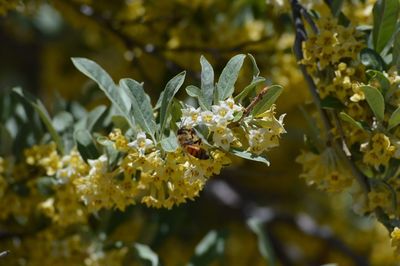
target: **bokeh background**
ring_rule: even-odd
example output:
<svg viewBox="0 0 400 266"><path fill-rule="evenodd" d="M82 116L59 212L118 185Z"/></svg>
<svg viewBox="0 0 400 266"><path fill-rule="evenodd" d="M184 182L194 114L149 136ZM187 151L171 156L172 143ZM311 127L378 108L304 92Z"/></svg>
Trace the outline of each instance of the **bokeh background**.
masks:
<svg viewBox="0 0 400 266"><path fill-rule="evenodd" d="M353 212L350 195L328 194L307 186L299 176L302 168L295 161L303 145L303 138L308 130L301 109L310 109L310 99L306 85L298 68L292 50L294 38L289 7L286 1L244 0L174 0L162 1L130 0L120 1L92 0L16 1L0 0L0 91L6 94L12 87L20 86L42 99L51 113L60 98L81 103L89 109L107 101L95 85L73 67L70 57L87 57L102 65L115 80L130 77L143 82L147 93L152 97L153 104L169 79L183 70L188 70L187 84L200 84L199 56L203 55L213 64L217 76L231 56L240 53L251 53L257 60L261 73L272 84L281 84L285 89L277 104L277 113L286 113L285 126L288 133L281 139L281 145L270 153L271 166L238 160L218 176L209 181L205 189L195 201L169 210L155 210L139 205L115 216L119 219L108 232L110 239L146 243L156 251L164 265L184 265L193 254L196 245L211 229L227 233L223 257L212 265L267 265L257 246L257 236L248 228L247 219L251 216L256 216L263 220L273 255L279 265L321 265L329 263L340 265L400 265L394 257L387 231L371 217L361 217ZM344 11L357 22L369 23L373 1L347 1ZM247 60L236 87L238 92L250 81L251 65ZM323 1L309 1L308 7L325 9ZM179 97L182 101L192 102L181 89Z"/></svg>

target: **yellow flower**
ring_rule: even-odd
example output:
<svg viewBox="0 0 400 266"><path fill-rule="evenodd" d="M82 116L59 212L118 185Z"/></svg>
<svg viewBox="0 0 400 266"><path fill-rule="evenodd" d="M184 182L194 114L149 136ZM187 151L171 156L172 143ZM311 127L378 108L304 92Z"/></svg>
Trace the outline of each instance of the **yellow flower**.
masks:
<svg viewBox="0 0 400 266"><path fill-rule="evenodd" d="M400 254L400 228L396 227L395 227L393 231L392 231L390 235L391 237L391 246L395 248L396 252Z"/></svg>
<svg viewBox="0 0 400 266"><path fill-rule="evenodd" d="M315 154L311 152L307 152L303 151L296 159L296 162L302 164L303 169L302 173L300 177L305 179L308 185L316 185L320 189L329 192L340 192L352 185L353 181L347 170L344 168L332 149L328 148L321 154Z"/></svg>
<svg viewBox="0 0 400 266"><path fill-rule="evenodd" d="M391 157L394 155L396 148L391 143L388 137L382 133L376 133L372 138L369 143L362 145L361 151L364 152L363 161L364 163L368 164L377 168L381 165L387 166Z"/></svg>

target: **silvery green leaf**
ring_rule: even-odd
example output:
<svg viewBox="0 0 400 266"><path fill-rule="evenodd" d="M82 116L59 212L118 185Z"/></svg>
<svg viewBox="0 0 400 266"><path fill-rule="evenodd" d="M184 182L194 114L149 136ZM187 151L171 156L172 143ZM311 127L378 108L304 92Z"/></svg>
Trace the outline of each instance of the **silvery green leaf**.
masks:
<svg viewBox="0 0 400 266"><path fill-rule="evenodd" d="M89 159L94 159L98 158L100 154L99 153L96 146L94 141L89 131L87 130L76 130L74 134L74 138L76 142L77 146L77 148L83 159L86 161Z"/></svg>
<svg viewBox="0 0 400 266"><path fill-rule="evenodd" d="M271 164L265 156L257 155L251 153L247 151L242 150L235 148L232 149L230 149L230 153L231 153L236 156L249 160L260 162L261 162L269 166Z"/></svg>
<svg viewBox="0 0 400 266"><path fill-rule="evenodd" d="M187 72L183 71L171 79L167 84L164 91L163 92L163 97L161 102L160 111L160 126L159 139L161 139L164 133L165 125L166 127L167 119L169 114L169 110L171 106L172 100L175 95L178 91L179 89L182 85L184 81L186 73Z"/></svg>
<svg viewBox="0 0 400 266"><path fill-rule="evenodd" d="M201 75L201 94L203 103L205 108L209 110L212 104L214 92L214 73L213 69L211 65L204 56L201 56L200 60L201 68L202 68Z"/></svg>
<svg viewBox="0 0 400 266"><path fill-rule="evenodd" d="M76 68L88 77L97 83L100 88L120 113L120 115L125 116L126 120L127 120L131 127L134 127L134 122L133 118L129 114L130 108L130 104L128 100L127 96L123 91L118 89L112 79L106 71L94 61L84 58L72 58L72 61Z"/></svg>
<svg viewBox="0 0 400 266"><path fill-rule="evenodd" d="M268 88L267 92L263 95L262 99L255 105L251 113L255 116L264 112L271 108L271 107L275 102L283 91L283 87L279 85L273 85Z"/></svg>
<svg viewBox="0 0 400 266"><path fill-rule="evenodd" d="M45 125L49 133L56 144L58 148L61 153L64 153L64 145L62 140L53 125L50 117L42 102L20 88L15 88L14 87L13 92L21 98L28 102L34 109L38 114Z"/></svg>
<svg viewBox="0 0 400 266"><path fill-rule="evenodd" d="M151 103L150 98L144 91L143 85L134 80L130 79L122 79L120 82L120 86L126 93L130 99L131 104L132 112L136 121L140 127L152 137L153 141L155 140L156 124L154 118L153 109Z"/></svg>
<svg viewBox="0 0 400 266"><path fill-rule="evenodd" d="M160 265L158 255L148 246L143 244L137 243L136 244L135 242L134 247L140 259L144 260L150 263L151 266L158 266Z"/></svg>
<svg viewBox="0 0 400 266"><path fill-rule="evenodd" d="M216 96L214 102L217 103L221 101L226 99L232 95L234 91L234 87L244 60L246 55L240 54L230 59L224 69L223 69L216 86L216 92L215 90Z"/></svg>

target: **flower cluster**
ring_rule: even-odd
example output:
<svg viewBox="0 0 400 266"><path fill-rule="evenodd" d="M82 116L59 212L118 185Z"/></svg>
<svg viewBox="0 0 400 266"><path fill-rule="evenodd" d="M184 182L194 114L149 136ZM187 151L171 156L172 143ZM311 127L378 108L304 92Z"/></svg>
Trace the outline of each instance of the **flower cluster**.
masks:
<svg viewBox="0 0 400 266"><path fill-rule="evenodd" d="M185 127L192 128L200 124L206 125L212 136L212 141L214 145L228 151L231 147L240 148L246 147L249 152L259 155L279 145L279 138L281 134L286 132L283 126L283 120L285 115L281 115L278 120L275 117L275 106L274 106L262 113L254 116L249 116L243 119L240 118L245 110L242 106L235 103L231 97L226 100L219 102L219 105L213 105L210 110L202 111L200 107L196 109L190 106L182 110L182 120L181 124ZM238 124L238 121L243 121L243 123ZM245 141L243 137L245 135Z"/></svg>
<svg viewBox="0 0 400 266"><path fill-rule="evenodd" d="M236 115L237 115L245 109L241 106L236 104L232 98L228 98L228 99L224 101L220 101L219 105L215 105L211 106L211 110L201 111L201 107L197 108L190 106L182 110L182 126L185 127L192 128L200 124L204 124L209 129L213 136L212 139L215 145L224 149L225 150L229 150L231 143L235 140L232 129L228 127L234 120Z"/></svg>
<svg viewBox="0 0 400 266"><path fill-rule="evenodd" d="M319 69L320 71L330 65L334 65L340 63L341 60L348 58L353 59L357 58L358 54L363 47L363 43L357 39L361 36L356 30L354 26L350 26L346 27L339 25L337 19L327 16L319 19L316 22L319 32L317 33L312 33L304 44L303 48L304 58L301 63L306 65L310 72L314 72Z"/></svg>
<svg viewBox="0 0 400 266"><path fill-rule="evenodd" d="M303 50L304 58L300 63L305 65L314 82L316 91L319 95L321 100L321 107L326 109L321 112L324 123L316 124L313 132L324 132L327 137L326 142L314 136L310 143L310 151L304 151L297 158L297 162L302 164L303 170L301 177L306 179L307 183L311 185L315 184L319 189L330 192L349 192L353 198L354 209L361 214L382 213L394 226L400 222L400 212L398 211L400 182L399 181L400 135L398 115L400 99L399 89L400 77L397 73L395 64L379 65L380 55L376 55L377 63L372 65L361 58L373 56L375 47L361 49L370 45L364 40L360 39L361 34L352 26L345 27L338 24L337 19L330 16L321 16L315 23L316 29L309 36L308 40L303 43ZM398 227L392 233L392 244L398 248Z"/></svg>
<svg viewBox="0 0 400 266"><path fill-rule="evenodd" d="M302 151L301 155L297 156L296 162L300 163L303 167L303 171L300 177L305 179L308 185L314 185L318 188L325 191L330 192L341 192L352 185L353 181L349 173L343 165L343 162L337 156L333 150L328 148L321 154L316 154L312 152L308 151Z"/></svg>

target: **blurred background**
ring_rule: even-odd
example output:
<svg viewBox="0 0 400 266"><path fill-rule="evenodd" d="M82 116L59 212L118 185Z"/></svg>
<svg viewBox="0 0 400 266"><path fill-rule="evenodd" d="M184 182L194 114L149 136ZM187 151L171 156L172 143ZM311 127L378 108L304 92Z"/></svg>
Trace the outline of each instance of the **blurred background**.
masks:
<svg viewBox="0 0 400 266"><path fill-rule="evenodd" d="M97 62L116 80L127 77L142 81L154 104L167 81L182 70L188 70L186 84L200 84L200 56L204 55L212 64L217 76L233 54L251 53L257 61L263 77L267 77L270 83L283 85L284 92L277 103L277 114L287 113L284 124L288 133L281 139L281 145L270 153L271 166L238 160L218 176L209 181L205 189L196 200L170 210L157 210L138 205L114 216L120 218L109 232L109 238L116 240L146 243L156 251L164 265L184 265L193 254L196 245L211 229L226 234L225 250L221 260L212 265L267 265L257 246L257 236L248 228L248 218L255 216L261 219L277 265L323 265L329 263L340 265L400 265L394 256L386 229L374 222L374 218L356 216L351 207L351 196L328 194L307 186L299 176L302 168L295 161L303 145L303 136L308 132L300 110L301 106L308 108L310 101L307 88L292 53L294 37L289 7L285 1L245 0L175 0L163 1L128 0L122 1L90 0L18 1L0 0L0 91L6 94L12 87L20 86L42 99L51 113L58 98L78 102L90 109L107 101L100 91L72 66L71 57L87 57ZM345 8L354 18L367 22L372 3L368 1L347 1ZM236 87L238 92L251 80L251 63L247 60ZM308 5L315 8L326 8L322 1L310 1ZM183 101L190 101L182 89L178 97Z"/></svg>

